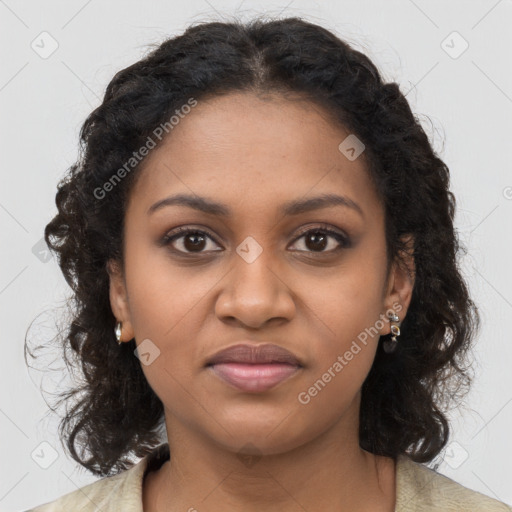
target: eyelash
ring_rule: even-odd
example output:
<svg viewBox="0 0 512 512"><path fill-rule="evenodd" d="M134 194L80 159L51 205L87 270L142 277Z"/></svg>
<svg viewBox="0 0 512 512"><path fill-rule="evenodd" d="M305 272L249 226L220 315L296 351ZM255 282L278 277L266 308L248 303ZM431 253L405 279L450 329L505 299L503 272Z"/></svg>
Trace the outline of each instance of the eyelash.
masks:
<svg viewBox="0 0 512 512"><path fill-rule="evenodd" d="M319 251L321 252L297 250L300 253L308 252L312 254L320 255L331 254L339 251L344 248L349 248L351 244L350 238L345 235L321 225L301 232L299 236L294 239L293 244L301 238L310 233L315 232L325 234L334 238L340 245L337 249L326 251ZM164 236L161 243L165 246L169 245L174 241L192 233L207 237L216 243L217 243L214 237L207 231L199 229L195 229L188 227L180 227ZM173 249L176 252L183 255L197 255L202 254L205 252L189 252ZM221 251L212 251L216 253Z"/></svg>

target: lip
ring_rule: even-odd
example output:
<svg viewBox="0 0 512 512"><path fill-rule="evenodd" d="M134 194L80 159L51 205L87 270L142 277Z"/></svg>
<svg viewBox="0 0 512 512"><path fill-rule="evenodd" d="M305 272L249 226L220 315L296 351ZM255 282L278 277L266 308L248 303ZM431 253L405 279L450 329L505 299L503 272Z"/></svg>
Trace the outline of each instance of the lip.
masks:
<svg viewBox="0 0 512 512"><path fill-rule="evenodd" d="M255 345L247 344L238 344L217 352L207 363L206 367L210 369L214 375L218 377L228 384L242 391L253 393L257 393L269 390L298 372L303 366L301 361L294 354L280 346L272 344Z"/></svg>
<svg viewBox="0 0 512 512"><path fill-rule="evenodd" d="M257 345L246 343L240 343L228 347L217 352L207 361L207 366L223 363L265 364L278 363L285 363L297 366L303 366L302 362L296 356L286 349L277 345L268 343Z"/></svg>
<svg viewBox="0 0 512 512"><path fill-rule="evenodd" d="M219 363L210 367L214 375L240 390L251 393L260 393L268 390L287 379L300 370L301 366L296 366L285 363L255 364L233 363Z"/></svg>

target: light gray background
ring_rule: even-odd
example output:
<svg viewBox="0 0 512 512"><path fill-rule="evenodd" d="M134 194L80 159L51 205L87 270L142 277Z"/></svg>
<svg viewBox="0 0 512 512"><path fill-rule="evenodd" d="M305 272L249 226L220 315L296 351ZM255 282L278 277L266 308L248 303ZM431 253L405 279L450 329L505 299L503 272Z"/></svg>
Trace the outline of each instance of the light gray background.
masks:
<svg viewBox="0 0 512 512"><path fill-rule="evenodd" d="M31 332L39 343L52 336L51 308L59 306L69 291L54 258L44 263L44 253L37 249L44 227L55 213L54 198L57 181L78 155L78 131L87 114L99 104L106 86L115 72L141 58L147 45L181 32L191 22L216 20L236 14L243 20L257 14L300 16L329 28L369 56L382 71L386 80L397 81L420 118L435 147L451 169L452 187L458 200L457 227L469 253L461 261L475 300L481 309L483 323L476 350L476 379L463 408L452 414L453 438L437 470L468 487L512 504L511 449L512 392L510 319L512 311L511 229L512 199L511 143L512 113L511 35L512 7L511 0L457 1L398 0L390 1L310 1L260 2L247 0L128 1L103 2L92 0L32 2L0 1L0 37L2 60L0 71L1 186L0 193L1 252L0 281L1 376L0 427L0 511L17 511L47 502L97 479L65 457L56 433L58 418L47 414L48 408L39 390L41 383L48 392L65 376L61 370L47 376L26 368L22 346L28 325L41 313L44 326ZM50 37L58 43L56 52L44 59L39 53L52 47ZM45 470L39 464L50 464L53 452L59 457ZM470 47L459 55L466 40Z"/></svg>

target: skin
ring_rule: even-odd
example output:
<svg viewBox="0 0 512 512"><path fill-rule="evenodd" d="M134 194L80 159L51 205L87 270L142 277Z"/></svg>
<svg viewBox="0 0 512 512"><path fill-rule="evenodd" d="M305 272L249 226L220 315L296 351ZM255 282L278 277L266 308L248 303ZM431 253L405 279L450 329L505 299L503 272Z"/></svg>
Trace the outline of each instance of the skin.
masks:
<svg viewBox="0 0 512 512"><path fill-rule="evenodd" d="M376 456L358 447L360 389L372 365L380 336L391 332L386 319L361 349L306 405L298 400L351 346L361 332L377 323L391 307L403 322L411 299L414 278L394 263L386 275L384 209L366 171L364 153L351 162L337 147L350 133L331 122L321 108L309 102L275 96L262 97L249 93L234 93L200 102L145 159L142 172L132 191L125 215L125 272L110 261L110 296L113 313L122 324L122 341L135 337L137 345L148 338L161 354L142 370L164 406L171 460L147 475L143 488L144 511L309 511L318 510L355 511L394 511L396 466L392 458ZM245 340L276 343L303 360L304 368L272 389L258 394L246 393L227 385L203 365L218 350ZM179 193L193 194L222 202L234 211L230 219L175 205L147 214L149 207L161 199ZM285 217L279 211L284 202L316 196L329 192L348 196L361 207L364 217L348 207L333 206ZM194 250L194 238L186 235L165 246L158 243L178 225L205 230L212 235ZM345 247L329 235L323 247L298 230L319 228L321 224L349 236L352 245ZM235 251L249 235L262 247L262 253L250 264ZM252 464L243 463L240 454L257 455ZM408 254L409 269L415 268Z"/></svg>

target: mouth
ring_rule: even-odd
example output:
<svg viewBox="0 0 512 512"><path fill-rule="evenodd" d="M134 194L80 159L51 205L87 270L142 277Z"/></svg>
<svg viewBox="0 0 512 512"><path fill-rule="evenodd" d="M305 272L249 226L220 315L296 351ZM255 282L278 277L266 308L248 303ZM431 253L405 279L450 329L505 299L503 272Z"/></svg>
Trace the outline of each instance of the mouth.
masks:
<svg viewBox="0 0 512 512"><path fill-rule="evenodd" d="M269 390L299 372L303 367L300 360L287 350L276 345L260 345L240 344L228 348L217 353L207 362L206 367L217 377L231 386L245 392L257 393Z"/></svg>
<svg viewBox="0 0 512 512"><path fill-rule="evenodd" d="M295 366L285 363L255 364L229 363L221 363L209 366L215 375L236 388L246 392L259 393L270 389L287 379L300 370L301 366Z"/></svg>

